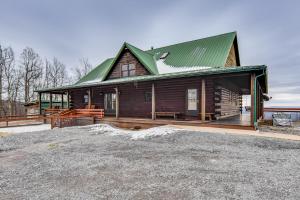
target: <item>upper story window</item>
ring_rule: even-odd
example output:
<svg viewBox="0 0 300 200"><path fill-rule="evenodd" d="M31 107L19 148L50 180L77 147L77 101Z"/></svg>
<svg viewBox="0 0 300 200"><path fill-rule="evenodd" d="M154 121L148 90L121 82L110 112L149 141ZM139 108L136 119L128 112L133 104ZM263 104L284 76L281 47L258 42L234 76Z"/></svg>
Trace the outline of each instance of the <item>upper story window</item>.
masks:
<svg viewBox="0 0 300 200"><path fill-rule="evenodd" d="M122 65L121 68L121 76L123 77L134 76L136 72L136 68L134 64L128 64L126 65Z"/></svg>

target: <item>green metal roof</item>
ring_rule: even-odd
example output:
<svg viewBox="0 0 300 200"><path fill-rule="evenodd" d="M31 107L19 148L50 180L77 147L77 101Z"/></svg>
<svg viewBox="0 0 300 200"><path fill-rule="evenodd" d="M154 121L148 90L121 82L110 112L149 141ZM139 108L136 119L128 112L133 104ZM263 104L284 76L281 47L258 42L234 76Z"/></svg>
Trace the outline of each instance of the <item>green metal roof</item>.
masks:
<svg viewBox="0 0 300 200"><path fill-rule="evenodd" d="M84 82L94 81L97 80L102 81L105 76L111 65L114 60L114 58L109 58L100 64L91 71L77 82L74 84L80 84Z"/></svg>
<svg viewBox="0 0 300 200"><path fill-rule="evenodd" d="M147 52L143 51L142 50L127 43L126 44L126 45L131 51L139 60L151 73L152 74L158 74L158 71L155 60L154 61L153 55Z"/></svg>
<svg viewBox="0 0 300 200"><path fill-rule="evenodd" d="M236 32L232 32L224 34L210 37L191 41L172 45L151 50L146 51L152 54L158 59L163 53L167 52L169 53L164 62L169 65L174 67L191 66L189 67L196 66L205 66L216 67L225 66L226 61L228 57L230 50L236 36Z"/></svg>
<svg viewBox="0 0 300 200"><path fill-rule="evenodd" d="M225 64L232 46L236 37L236 32L232 32L224 34L177 44L144 51L132 45L125 42L120 49L116 57L107 59L95 68L75 84L58 88L54 88L37 90L38 92L53 91L57 91L72 88L78 88L99 85L117 84L136 81L147 81L163 79L184 77L199 76L214 74L228 73L247 72L258 70L265 70L267 66L251 66L225 67ZM151 75L128 77L109 80L105 80L109 73L122 52L126 47L145 67L149 71ZM159 70L165 65L176 69L182 69L186 67L187 71L180 71L163 73ZM168 53L167 57L163 59L163 66L158 62L162 61L160 58L164 53ZM208 68L198 69L200 68L191 69L196 66L202 66Z"/></svg>
<svg viewBox="0 0 300 200"><path fill-rule="evenodd" d="M168 53L168 56L164 59L164 63L173 67L190 67L197 66L220 67L225 66L226 61L230 51L230 49L236 36L236 32L233 32L224 34L201 39L190 41L150 50L144 51L126 42L123 44L115 58L111 58L106 60L81 79L76 84L98 80L105 81L105 79L111 70L124 48L128 48L145 67L151 74L159 74L156 62L160 58L163 53Z"/></svg>

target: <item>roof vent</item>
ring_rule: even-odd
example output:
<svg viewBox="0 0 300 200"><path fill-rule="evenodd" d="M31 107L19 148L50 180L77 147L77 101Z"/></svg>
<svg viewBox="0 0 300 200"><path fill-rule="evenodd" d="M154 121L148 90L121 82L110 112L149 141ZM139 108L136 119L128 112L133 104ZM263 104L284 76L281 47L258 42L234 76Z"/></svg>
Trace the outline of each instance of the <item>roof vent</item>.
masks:
<svg viewBox="0 0 300 200"><path fill-rule="evenodd" d="M165 59L169 54L169 52L164 52L160 57L160 59Z"/></svg>

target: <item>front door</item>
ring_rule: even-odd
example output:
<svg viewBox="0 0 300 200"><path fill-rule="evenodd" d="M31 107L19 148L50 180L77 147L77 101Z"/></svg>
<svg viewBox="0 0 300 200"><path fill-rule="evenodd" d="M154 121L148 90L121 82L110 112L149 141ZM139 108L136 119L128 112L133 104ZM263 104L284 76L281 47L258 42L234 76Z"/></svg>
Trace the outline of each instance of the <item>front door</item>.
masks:
<svg viewBox="0 0 300 200"><path fill-rule="evenodd" d="M187 95L186 93L187 99L186 97L187 101L187 115L192 116L198 116L199 110L198 89L192 88L191 89L187 89Z"/></svg>
<svg viewBox="0 0 300 200"><path fill-rule="evenodd" d="M104 107L105 113L110 114L115 114L116 110L116 94L114 93L105 93L104 96Z"/></svg>

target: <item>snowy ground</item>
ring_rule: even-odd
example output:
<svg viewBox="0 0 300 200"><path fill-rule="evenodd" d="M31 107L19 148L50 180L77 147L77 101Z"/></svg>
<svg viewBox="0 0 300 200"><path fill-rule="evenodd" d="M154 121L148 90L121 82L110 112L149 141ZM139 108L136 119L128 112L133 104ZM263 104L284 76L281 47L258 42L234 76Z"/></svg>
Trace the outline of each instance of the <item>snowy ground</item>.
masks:
<svg viewBox="0 0 300 200"><path fill-rule="evenodd" d="M107 125L92 125L94 126L75 127L24 133L16 133L0 138L0 199L173 199L300 199L300 155L300 142L233 135L218 134L183 130L166 126L139 131L135 131L116 129Z"/></svg>
<svg viewBox="0 0 300 200"><path fill-rule="evenodd" d="M51 125L49 124L40 124L38 125L32 125L11 127L4 128L0 128L0 134L1 132L8 133L18 133L31 132L38 131L49 130L51 129Z"/></svg>

